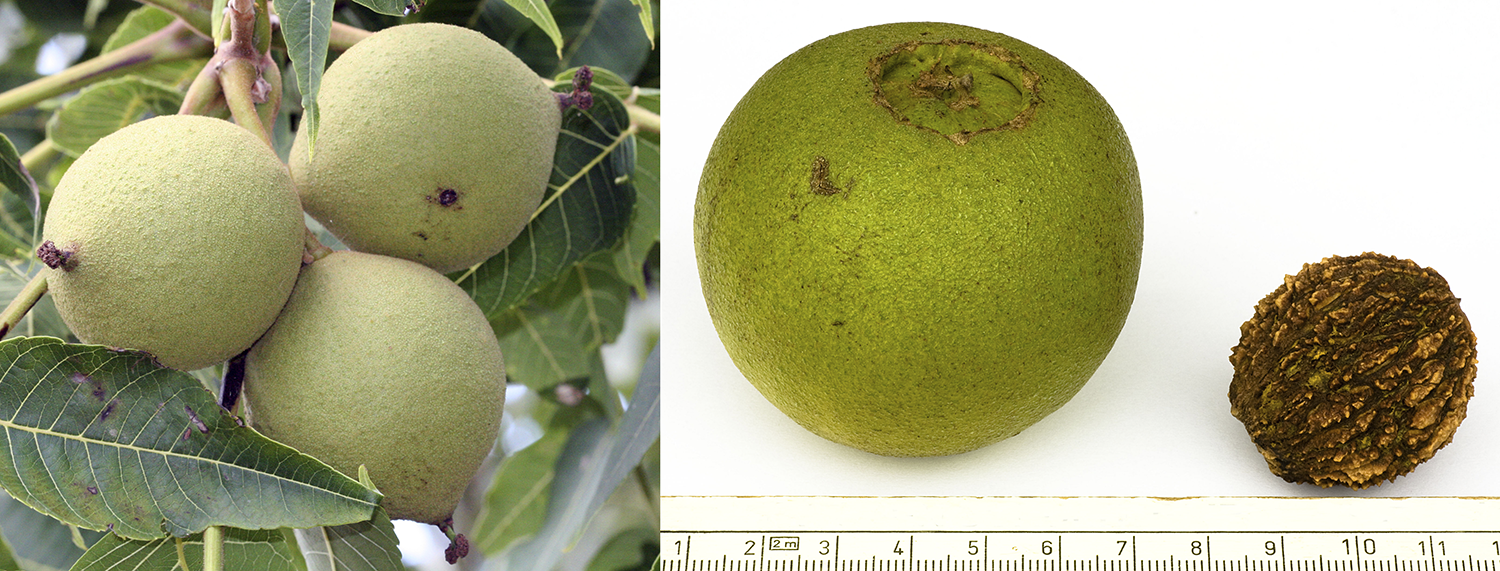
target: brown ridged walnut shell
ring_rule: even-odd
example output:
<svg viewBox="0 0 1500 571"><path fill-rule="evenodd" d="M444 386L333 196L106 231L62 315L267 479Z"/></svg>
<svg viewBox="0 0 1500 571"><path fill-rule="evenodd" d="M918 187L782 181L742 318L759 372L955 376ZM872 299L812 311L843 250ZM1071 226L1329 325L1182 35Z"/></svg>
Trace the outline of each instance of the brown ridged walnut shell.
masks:
<svg viewBox="0 0 1500 571"><path fill-rule="evenodd" d="M1464 417L1476 374L1475 338L1469 323L1443 277L1433 270L1395 257L1369 253L1354 257L1331 257L1305 267L1257 304L1255 316L1241 326L1241 339L1229 358L1235 370L1229 393L1232 414L1242 421L1273 473L1290 482L1363 489L1408 473L1448 443Z"/></svg>

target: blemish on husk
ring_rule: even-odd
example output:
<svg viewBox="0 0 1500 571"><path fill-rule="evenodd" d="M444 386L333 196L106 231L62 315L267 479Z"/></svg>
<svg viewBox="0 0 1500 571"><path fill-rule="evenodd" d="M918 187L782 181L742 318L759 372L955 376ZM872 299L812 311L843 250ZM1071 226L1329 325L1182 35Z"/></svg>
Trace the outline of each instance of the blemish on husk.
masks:
<svg viewBox="0 0 1500 571"><path fill-rule="evenodd" d="M846 181L844 187L836 185L830 175L830 164L826 157L820 155L815 157L812 162L809 184L811 193L822 196L829 196L846 192L852 189L854 182L852 178Z"/></svg>

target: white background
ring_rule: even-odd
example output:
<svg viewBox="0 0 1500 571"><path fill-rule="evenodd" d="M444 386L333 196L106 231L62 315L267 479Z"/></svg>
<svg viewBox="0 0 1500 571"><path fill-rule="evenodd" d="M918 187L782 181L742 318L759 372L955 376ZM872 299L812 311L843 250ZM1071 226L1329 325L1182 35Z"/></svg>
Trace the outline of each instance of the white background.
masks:
<svg viewBox="0 0 1500 571"><path fill-rule="evenodd" d="M663 163L663 495L1354 495L1359 496L1500 495L1500 277L1495 269L1500 260L1500 174L1500 4L1475 2L1212 3L1112 2L842 2L807 0L792 2L673 2L665 8L666 151ZM1079 71L1110 101L1131 138L1140 171L1145 208L1144 256L1134 306L1113 351L1086 387L1067 406L1015 437L969 454L927 459L888 459L824 441L782 415L745 381L721 347L703 303L693 251L691 223L699 173L714 135L734 105L764 71L798 48L831 34L863 26L914 20L948 21L1005 33L1044 49ZM1480 364L1475 396L1453 442L1409 476L1362 492L1289 484L1270 474L1240 423L1228 414L1229 354L1256 303L1306 262L1367 251L1396 255L1435 269L1447 278L1477 332Z"/></svg>

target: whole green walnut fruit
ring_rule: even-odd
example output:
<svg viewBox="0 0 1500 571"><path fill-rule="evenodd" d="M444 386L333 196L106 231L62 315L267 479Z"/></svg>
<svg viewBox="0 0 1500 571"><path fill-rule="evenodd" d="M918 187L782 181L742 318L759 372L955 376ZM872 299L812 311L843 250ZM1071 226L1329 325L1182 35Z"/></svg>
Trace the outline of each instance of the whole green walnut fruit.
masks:
<svg viewBox="0 0 1500 571"><path fill-rule="evenodd" d="M352 249L414 260L445 273L472 266L499 252L517 236L539 204L550 176L562 116L555 97L535 74L516 57L478 32L444 24L413 24L387 28L363 40L338 58L323 75L318 99L319 123L315 140L308 127L299 130L288 160L306 211Z"/></svg>
<svg viewBox="0 0 1500 571"><path fill-rule="evenodd" d="M1127 136L1105 99L1073 69L1035 47L998 33L942 23L898 23L854 30L822 39L789 56L763 75L733 110L714 143L701 176L695 220L697 259L709 312L729 354L751 383L790 418L827 439L886 456L924 456L962 453L1012 436L1059 408L1084 385L1112 347L1132 303L1141 258L1143 213L1137 170Z"/></svg>
<svg viewBox="0 0 1500 571"><path fill-rule="evenodd" d="M382 504L392 518L439 524L450 517L464 490L497 437L504 405L505 375L501 350L485 315L459 287L442 275L413 261L342 250L305 267L282 314L246 357L245 392L256 428L271 437L322 460L346 474L354 475L363 464L385 497Z"/></svg>
<svg viewBox="0 0 1500 571"><path fill-rule="evenodd" d="M191 116L161 116L130 125L96 142L69 168L57 186L45 219L44 236L67 261L48 271L48 286L62 319L83 342L148 351L163 365L187 371L221 362L247 349L272 324L294 286L303 254L303 215L287 169L264 143L243 128L222 120Z"/></svg>

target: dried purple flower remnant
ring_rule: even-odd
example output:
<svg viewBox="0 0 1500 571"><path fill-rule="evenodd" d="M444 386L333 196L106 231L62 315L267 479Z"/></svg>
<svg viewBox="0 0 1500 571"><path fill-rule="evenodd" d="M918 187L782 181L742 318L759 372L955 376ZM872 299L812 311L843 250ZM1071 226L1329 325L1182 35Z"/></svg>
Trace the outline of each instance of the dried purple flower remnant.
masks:
<svg viewBox="0 0 1500 571"><path fill-rule="evenodd" d="M72 269L71 258L77 251L70 249L61 249L56 246L53 241L48 240L42 243L36 253L40 260L50 268L66 271Z"/></svg>
<svg viewBox="0 0 1500 571"><path fill-rule="evenodd" d="M555 94L558 100L560 109L565 110L569 107L576 107L581 110L587 110L591 108L594 101L591 89L593 74L589 66L582 66L576 71L572 84L574 89L569 93L564 93Z"/></svg>

